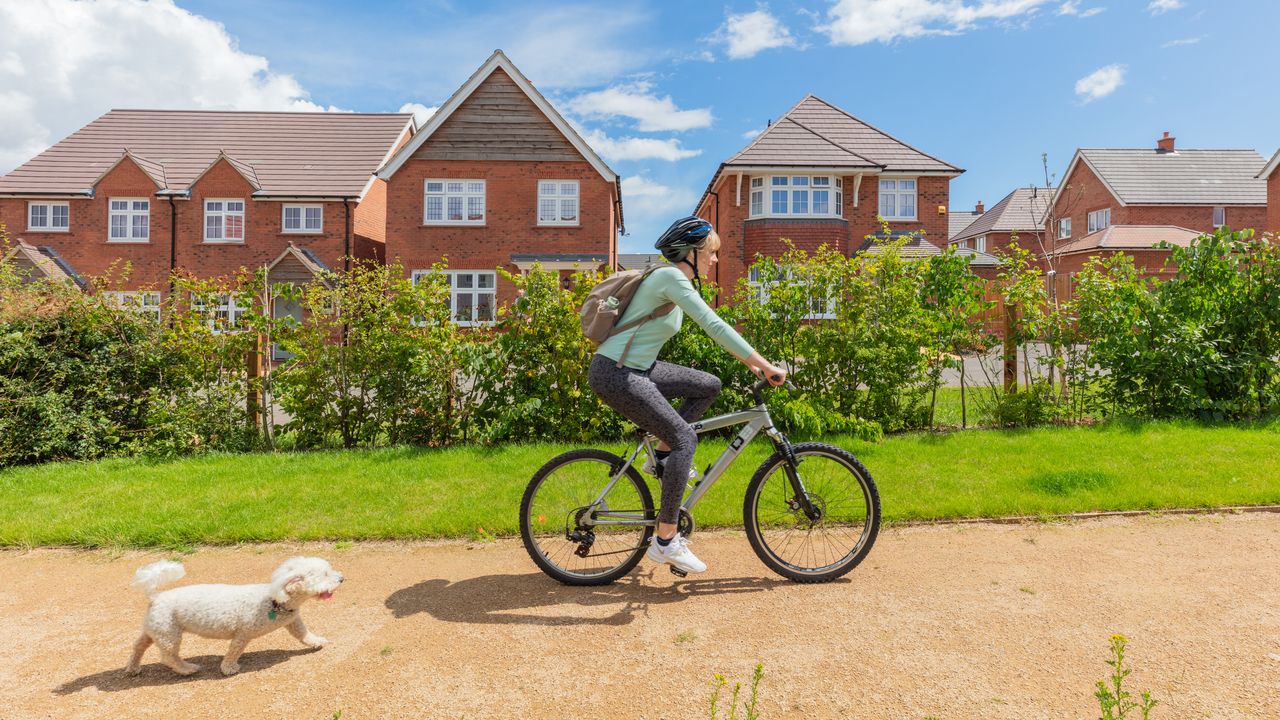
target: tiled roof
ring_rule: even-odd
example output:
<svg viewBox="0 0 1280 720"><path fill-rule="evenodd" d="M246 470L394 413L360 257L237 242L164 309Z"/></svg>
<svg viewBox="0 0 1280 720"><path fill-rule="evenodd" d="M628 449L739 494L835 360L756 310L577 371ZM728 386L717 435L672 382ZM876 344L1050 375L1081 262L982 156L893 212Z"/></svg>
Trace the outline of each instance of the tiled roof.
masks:
<svg viewBox="0 0 1280 720"><path fill-rule="evenodd" d="M1255 150L1219 150L1181 149L1171 152L1154 149L1104 149L1082 148L1078 151L1123 203L1129 204L1226 205L1266 205L1265 182L1257 177L1267 161Z"/></svg>
<svg viewBox="0 0 1280 720"><path fill-rule="evenodd" d="M6 262L14 262L19 269L32 273L24 280L28 282L38 279L37 273L44 278L52 282L68 281L84 287L85 282L57 252L50 247L36 247L19 238L13 249L2 260Z"/></svg>
<svg viewBox="0 0 1280 720"><path fill-rule="evenodd" d="M1113 225L1058 247L1056 251L1058 256L1098 250L1132 250L1149 249L1162 240L1181 247L1187 247L1202 233L1175 226L1141 226Z"/></svg>
<svg viewBox="0 0 1280 720"><path fill-rule="evenodd" d="M1262 170L1258 173L1256 177L1265 180L1269 179L1271 175L1280 165L1280 150L1278 150L1266 164Z"/></svg>
<svg viewBox="0 0 1280 720"><path fill-rule="evenodd" d="M942 250L932 243L919 237L912 237L899 247L899 256L906 258L926 258L943 254ZM857 254L878 255L883 253L885 243L881 242L882 238L875 241L868 241L859 250Z"/></svg>
<svg viewBox="0 0 1280 720"><path fill-rule="evenodd" d="M1041 220L1052 198L1052 191L1044 188L1018 188L984 213L961 232L949 239L955 241L962 240L994 232L1038 232L1042 229Z"/></svg>
<svg viewBox="0 0 1280 720"><path fill-rule="evenodd" d="M172 190L184 190L222 154L265 195L312 197L358 197L411 121L412 114L112 110L0 179L0 193L78 194L89 188L127 152L158 183Z"/></svg>
<svg viewBox="0 0 1280 720"><path fill-rule="evenodd" d="M953 239L977 219L984 214L976 210L966 211L959 211L949 210L948 215L948 239Z"/></svg>
<svg viewBox="0 0 1280 720"><path fill-rule="evenodd" d="M935 171L961 173L962 169L926 154L870 125L813 95L809 94L758 136L745 148L726 162L725 166L746 166L865 167L869 170L898 171Z"/></svg>
<svg viewBox="0 0 1280 720"><path fill-rule="evenodd" d="M660 254L617 254L617 265L624 270L642 269L647 265L658 265L666 263L665 258Z"/></svg>

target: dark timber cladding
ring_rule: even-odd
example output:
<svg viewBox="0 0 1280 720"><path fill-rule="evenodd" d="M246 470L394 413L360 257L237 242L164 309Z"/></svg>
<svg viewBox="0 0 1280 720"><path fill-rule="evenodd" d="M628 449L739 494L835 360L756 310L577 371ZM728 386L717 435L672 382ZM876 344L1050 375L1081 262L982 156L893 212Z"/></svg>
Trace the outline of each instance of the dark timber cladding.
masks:
<svg viewBox="0 0 1280 720"><path fill-rule="evenodd" d="M425 141L413 155L414 159L441 160L586 161L575 148L501 68L496 68L476 89Z"/></svg>

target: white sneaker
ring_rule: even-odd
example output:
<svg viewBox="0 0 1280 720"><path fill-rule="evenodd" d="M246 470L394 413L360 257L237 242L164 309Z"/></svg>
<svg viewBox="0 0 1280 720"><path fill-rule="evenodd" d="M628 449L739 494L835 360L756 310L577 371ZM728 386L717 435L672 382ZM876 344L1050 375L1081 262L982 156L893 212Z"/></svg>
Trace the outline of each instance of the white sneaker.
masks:
<svg viewBox="0 0 1280 720"><path fill-rule="evenodd" d="M669 565L685 573L703 573L707 568L706 564L699 560L688 548L688 543L682 535L677 533L667 547L663 547L656 542L656 536L651 538L651 546L646 553L647 558L657 563Z"/></svg>
<svg viewBox="0 0 1280 720"><path fill-rule="evenodd" d="M646 456L646 460L642 466L641 471L650 475L657 476L654 460L652 456ZM688 479L691 481L699 479L699 474L695 467L691 464L689 470Z"/></svg>

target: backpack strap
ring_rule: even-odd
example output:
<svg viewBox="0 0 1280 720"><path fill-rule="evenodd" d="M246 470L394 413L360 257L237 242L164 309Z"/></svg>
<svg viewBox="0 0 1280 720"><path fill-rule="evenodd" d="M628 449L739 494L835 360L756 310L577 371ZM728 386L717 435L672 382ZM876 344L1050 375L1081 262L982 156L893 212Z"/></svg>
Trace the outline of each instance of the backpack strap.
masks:
<svg viewBox="0 0 1280 720"><path fill-rule="evenodd" d="M650 320L667 315L674 310L676 306L674 302L669 302L655 309L647 315L633 320L622 326L613 329L610 334L611 336L631 328L635 326L636 329L626 345L623 352L617 361L616 368L621 369L625 360L628 355L633 342L641 326Z"/></svg>

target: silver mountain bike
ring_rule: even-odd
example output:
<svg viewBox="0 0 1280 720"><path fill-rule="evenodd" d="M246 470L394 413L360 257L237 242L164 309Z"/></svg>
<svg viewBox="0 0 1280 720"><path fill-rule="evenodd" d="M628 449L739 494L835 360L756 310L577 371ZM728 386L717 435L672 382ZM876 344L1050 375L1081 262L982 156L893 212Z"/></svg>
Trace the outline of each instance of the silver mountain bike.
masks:
<svg viewBox="0 0 1280 720"><path fill-rule="evenodd" d="M880 522L880 501L876 486L868 470L848 451L830 444L815 442L792 444L773 425L761 393L769 384L763 379L752 388L756 407L699 421L690 426L698 433L746 423L697 482L689 487L679 513L678 530L688 538L695 528L692 510L761 430L773 441L775 453L760 465L748 485L743 507L744 526L752 548L764 564L782 576L801 583L827 582L847 574L867 556L876 538ZM649 488L633 464L642 451L653 458L656 438L638 429L639 443L626 459L600 449L579 449L556 456L535 473L522 498L520 524L523 543L534 562L549 576L567 585L606 585L628 574L644 556L657 525L657 512ZM672 566L672 573L686 575Z"/></svg>

